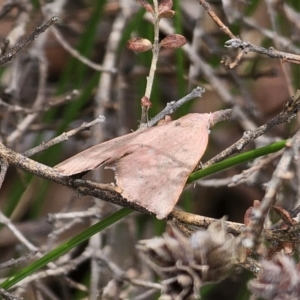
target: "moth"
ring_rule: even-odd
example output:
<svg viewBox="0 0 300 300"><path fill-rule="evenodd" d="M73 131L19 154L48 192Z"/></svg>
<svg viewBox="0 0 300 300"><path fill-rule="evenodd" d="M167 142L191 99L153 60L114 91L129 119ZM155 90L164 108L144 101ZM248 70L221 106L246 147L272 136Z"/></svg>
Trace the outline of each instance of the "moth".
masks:
<svg viewBox="0 0 300 300"><path fill-rule="evenodd" d="M212 113L197 114L197 113L188 114L176 120L157 126L140 130L108 141L94 146L83 151L55 166L55 169L64 175L71 176L89 171L102 166L107 166L113 169L115 173L116 184L122 190L121 195L128 200L141 206L151 213L155 214L158 219L164 219L174 208L184 187L189 174L195 169L206 149L208 142L209 128L219 121L229 118L231 110L225 110Z"/></svg>

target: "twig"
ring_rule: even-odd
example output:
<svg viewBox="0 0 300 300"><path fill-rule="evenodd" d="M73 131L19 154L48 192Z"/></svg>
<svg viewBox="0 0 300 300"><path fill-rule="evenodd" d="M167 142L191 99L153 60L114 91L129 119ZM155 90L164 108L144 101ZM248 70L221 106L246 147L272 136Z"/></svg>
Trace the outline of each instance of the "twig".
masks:
<svg viewBox="0 0 300 300"><path fill-rule="evenodd" d="M110 69L98 64L83 56L75 49L70 46L66 40L61 34L56 27L52 27L51 30L55 37L62 47L74 57L81 62L96 71L100 72L117 73L117 69L114 67L110 68Z"/></svg>
<svg viewBox="0 0 300 300"><path fill-rule="evenodd" d="M83 221L82 219L77 217L78 218L74 218L69 222L65 224L60 226L55 230L54 230L48 235L50 242L48 244L53 242L57 237L66 231L69 230L76 225L80 223L83 223Z"/></svg>
<svg viewBox="0 0 300 300"><path fill-rule="evenodd" d="M236 67L241 60L245 53L246 54L247 52L244 48L243 50L239 52L237 56L235 58L233 62L229 64L229 68L232 69Z"/></svg>
<svg viewBox="0 0 300 300"><path fill-rule="evenodd" d="M3 183L7 172L8 166L9 166L6 160L2 159L0 161L0 190L1 188Z"/></svg>
<svg viewBox="0 0 300 300"><path fill-rule="evenodd" d="M117 51L120 41L122 37L123 30L130 16L129 14L125 14L124 10L121 10L114 21L110 35L106 44L106 52L104 57L102 66L106 69L113 69L116 67L117 59ZM105 115L106 110L104 109L107 107L112 107L113 103L111 95L111 91L113 90L114 79L115 79L112 73L103 73L99 81L95 98L96 104L94 111L94 115ZM104 140L113 136L115 136L115 128L106 127L105 131L110 131L108 135L104 130L95 132L93 132L93 136L95 143L100 143ZM113 134L110 133L113 132Z"/></svg>
<svg viewBox="0 0 300 300"><path fill-rule="evenodd" d="M21 298L17 297L10 293L5 290L6 289L0 288L0 293L1 297L5 300L23 300L23 298Z"/></svg>
<svg viewBox="0 0 300 300"><path fill-rule="evenodd" d="M33 104L34 109L40 108L44 104L45 100L45 96L47 77L47 65L45 56L44 51L44 45L47 34L45 34L39 39L35 42L35 56L38 60L39 64L39 73L38 92L35 100ZM34 113L28 115L19 123L17 127L8 137L6 142L8 146L12 146L12 145L25 131L32 122L38 117L38 113ZM31 37L33 40L37 39L38 35L43 32L53 24L58 21L58 17L54 17L44 25L42 27L38 27L27 39L29 42Z"/></svg>
<svg viewBox="0 0 300 300"><path fill-rule="evenodd" d="M69 102L79 95L79 91L78 90L74 90L70 92L70 93L63 96L55 97L55 101L54 99L49 99L51 100L47 103L42 106L44 107L32 108L26 108L15 104L11 104L4 102L1 98L0 101L0 106L7 108L7 111L12 112L21 112L26 114L30 114L43 112L48 110L50 106L51 107L54 107L65 104Z"/></svg>
<svg viewBox="0 0 300 300"><path fill-rule="evenodd" d="M255 249L257 247L259 239L263 230L263 226L264 222L269 210L276 200L276 194L282 183L284 176L287 172L289 168L290 164L292 160L292 152L289 147L291 143L287 143L287 147L288 147L282 156L273 174L272 178L268 183L266 192L264 198L262 199L260 207L256 208L251 220L251 225L249 229L248 229L251 234L248 238L249 238L250 244ZM293 140L297 137L297 133L296 135Z"/></svg>
<svg viewBox="0 0 300 300"><path fill-rule="evenodd" d="M236 38L236 37L225 24L221 21L210 7L210 5L204 0L199 0L199 4L205 9L210 16L216 23L222 31L230 37L232 38Z"/></svg>
<svg viewBox="0 0 300 300"><path fill-rule="evenodd" d="M150 289L141 294L131 299L134 300L142 300L147 299L151 298L150 299L154 297L154 295L152 295L157 293L157 289Z"/></svg>
<svg viewBox="0 0 300 300"><path fill-rule="evenodd" d="M225 34L229 36L232 39L237 39L237 38L230 30L221 20L214 12L210 7L210 5L204 0L199 0L200 5L205 9L208 14ZM234 60L229 66L230 69L235 68L238 64L242 58L246 51L242 50L243 51L240 51Z"/></svg>
<svg viewBox="0 0 300 300"><path fill-rule="evenodd" d="M84 211L78 211L62 213L49 213L47 217L47 221L51 223L53 223L59 220L67 220L76 218L80 218L81 219L95 217L99 218L99 211L97 207L92 207Z"/></svg>
<svg viewBox="0 0 300 300"><path fill-rule="evenodd" d="M174 218L172 220L172 225L173 225L179 229L185 236L189 237L194 233L195 233L196 230L195 230L191 228L185 224L179 221L178 219Z"/></svg>
<svg viewBox="0 0 300 300"><path fill-rule="evenodd" d="M14 287L17 287L25 285L36 280L37 280L49 277L65 275L69 272L73 270L77 266L91 257L92 253L88 250L85 250L80 256L74 259L67 262L67 264L63 264L56 266L54 265L53 269L43 270L27 277L21 281L15 284Z"/></svg>
<svg viewBox="0 0 300 300"><path fill-rule="evenodd" d="M154 19L154 36L152 52L152 59L148 77L147 76L147 81L145 93L145 97L150 100L151 98L151 93L154 80L155 73L157 65L158 57L160 48L159 43L159 23L160 21L158 9L158 1L154 0L153 3L154 8L154 12L152 16ZM141 120L141 124L149 122L148 121L148 111L149 107L147 106L142 106Z"/></svg>
<svg viewBox="0 0 300 300"><path fill-rule="evenodd" d="M266 1L266 2L268 13L269 13L272 26L273 29L276 34L274 36L273 40L275 47L280 49L280 45L278 37L278 33L280 32L277 20L276 12L274 2L269 0ZM284 64L284 60L280 60L280 64L283 75L286 82L286 86L290 96L292 96L295 92L295 90L292 83L292 79L290 65L288 64Z"/></svg>
<svg viewBox="0 0 300 300"><path fill-rule="evenodd" d="M105 118L103 116L99 116L98 118L88 123L84 123L80 126L74 129L67 132L65 132L47 142L43 142L43 143L23 153L24 156L29 157L30 157L37 153L44 151L52 146L64 141L68 140L71 136L73 136L78 133L91 128L93 126L99 123L105 122Z"/></svg>
<svg viewBox="0 0 300 300"><path fill-rule="evenodd" d="M7 51L9 46L10 41L9 40L5 38L4 40L3 38L3 45L0 49L0 55L4 55Z"/></svg>
<svg viewBox="0 0 300 300"><path fill-rule="evenodd" d="M148 127L152 127L167 115L174 113L174 112L184 104L193 99L198 97L202 97L202 95L205 91L205 89L201 87L196 87L196 88L192 90L193 91L177 101L174 101L167 103L167 105L163 110L150 120L149 120L147 128ZM144 126L140 126L140 128L144 128Z"/></svg>
<svg viewBox="0 0 300 300"><path fill-rule="evenodd" d="M80 283L76 282L73 280L67 277L65 277L64 281L65 279L65 281L68 285L69 286L76 289L80 291L87 292L88 292L88 290L86 286Z"/></svg>
<svg viewBox="0 0 300 300"><path fill-rule="evenodd" d="M16 259L13 258L8 261L5 262L0 264L0 269L9 268L7 267L15 266L20 263L26 261L30 259L34 256L36 255L37 251L33 251L33 252L25 254L20 257Z"/></svg>
<svg viewBox="0 0 300 300"><path fill-rule="evenodd" d="M159 290L161 290L162 286L160 284L142 280L140 279L136 279L128 277L125 272L121 269L113 262L103 255L99 250L96 254L96 258L101 261L104 265L108 267L110 271L114 274L114 277L118 280L124 280L136 286L137 286Z"/></svg>
<svg viewBox="0 0 300 300"><path fill-rule="evenodd" d="M300 109L300 90L297 90L296 94L286 103L282 111L275 117L265 124L252 131L246 131L241 139L211 159L203 165L203 168L207 167L215 163L220 161L236 152L241 151L245 146L258 137L262 135L278 124L289 121L296 116L296 114Z"/></svg>
<svg viewBox="0 0 300 300"><path fill-rule="evenodd" d="M28 8L28 4L26 1L14 0L7 0L2 6L0 12L0 19L1 19L6 15L14 8L18 8L19 11L26 11Z"/></svg>
<svg viewBox="0 0 300 300"><path fill-rule="evenodd" d="M260 159L259 159L257 163L254 162L252 167L248 169L243 171L241 174L235 175L231 178L231 182L227 185L230 187L236 186L245 182L249 181L249 177L254 173L262 170L265 166L271 162L275 161L274 160L282 155L284 151L284 149L281 150L275 153L269 155Z"/></svg>
<svg viewBox="0 0 300 300"><path fill-rule="evenodd" d="M272 180L271 186L263 200L264 204L262 208L257 209L254 213L253 220L254 221L250 227L245 226L244 224L227 221L225 221L227 230L230 234L237 235L243 234L244 243L248 245L247 248L251 248L259 238L261 236L269 241L296 243L300 242L299 234L300 232L300 223L297 223L288 230L284 229L278 229L278 227L267 229L263 229L262 224L263 224L268 211L275 199L276 192L281 183L283 178L278 177L274 177L275 181ZM196 226L204 228L208 228L210 224L216 221L216 219L207 217L185 212L177 209L174 209L168 217L168 219L173 221L174 219L184 224ZM276 170L285 171L286 169L290 154L290 153L283 158L281 166ZM284 169L281 169L283 165Z"/></svg>
<svg viewBox="0 0 300 300"><path fill-rule="evenodd" d="M300 64L300 55L284 52L278 51L271 47L268 49L258 46L252 44L248 42L243 41L235 36L230 30L218 17L211 9L208 3L204 0L199 0L199 2L224 33L228 35L231 39L225 43L225 47L241 48L243 52L240 52L232 64L230 64L230 68L235 67L241 59L244 54L250 52L254 52L262 54L267 55L272 58L281 58L284 62L288 61L289 62Z"/></svg>
<svg viewBox="0 0 300 300"><path fill-rule="evenodd" d="M40 27L38 27L23 41L17 44L4 55L0 57L0 66L1 66L10 61L14 58L16 54L29 44L31 42L35 40L40 34L44 32L52 25L58 22L59 18L58 16L53 16L50 20Z"/></svg>
<svg viewBox="0 0 300 300"><path fill-rule="evenodd" d="M208 228L209 225L217 219L202 216L190 213L185 212L174 208L170 215L169 213L168 219L171 220L174 218L181 222L181 223L198 226L199 227ZM228 232L233 234L236 235L240 234L245 228L245 225L238 223L226 221L226 224Z"/></svg>
<svg viewBox="0 0 300 300"><path fill-rule="evenodd" d="M233 177L229 176L231 177L218 179L197 180L195 183L200 186L207 187L220 187L227 186L232 183ZM237 176L236 174L235 176Z"/></svg>
<svg viewBox="0 0 300 300"><path fill-rule="evenodd" d="M300 49L297 47L292 43L290 38L287 38L283 36L281 36L276 32L270 30L263 27L255 20L251 18L243 16L244 17L240 18L241 22L242 22L248 26L255 29L266 37L267 37L273 40L276 35L276 39L280 46L284 48L297 54L300 54Z"/></svg>
<svg viewBox="0 0 300 300"><path fill-rule="evenodd" d="M60 300L60 298L56 296L54 292L52 290L47 284L37 280L38 281L36 281L32 283L32 287L34 298L34 299L39 300L47 299L52 300Z"/></svg>
<svg viewBox="0 0 300 300"><path fill-rule="evenodd" d="M90 270L91 278L89 286L89 299L93 300L97 300L98 299L98 295L99 289L98 290L99 283L101 276L103 273L102 268L99 264L96 257L96 252L100 250L103 246L103 235L101 234L97 234L92 236L89 240L88 245L88 249L94 254L91 256L90 265ZM96 223L96 219L92 219L91 225L93 225Z"/></svg>
<svg viewBox="0 0 300 300"><path fill-rule="evenodd" d="M26 238L11 221L9 218L7 218L0 210L0 223L8 227L18 240L30 250L38 255L40 255L41 254L37 252L38 250L36 246L34 245L28 240Z"/></svg>
<svg viewBox="0 0 300 300"><path fill-rule="evenodd" d="M233 38L225 42L225 47L234 48L238 48L242 49L245 53L252 52L254 52L266 55L270 57L271 58L279 58L283 60L283 62L290 62L298 64L300 64L300 55L279 51L271 47L267 49L263 47L255 45L237 38Z"/></svg>

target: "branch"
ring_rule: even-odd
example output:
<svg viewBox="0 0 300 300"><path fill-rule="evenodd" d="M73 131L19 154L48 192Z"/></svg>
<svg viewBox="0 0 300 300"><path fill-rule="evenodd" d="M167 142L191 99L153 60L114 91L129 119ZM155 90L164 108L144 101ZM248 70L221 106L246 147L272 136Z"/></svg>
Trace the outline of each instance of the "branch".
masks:
<svg viewBox="0 0 300 300"><path fill-rule="evenodd" d="M199 4L206 10L208 14L215 22L225 34L232 38L236 38L236 37L230 30L219 18L210 7L210 5L204 0L199 0Z"/></svg>
<svg viewBox="0 0 300 300"><path fill-rule="evenodd" d="M201 87L197 86L199 87L194 88L191 92L182 98L177 101L173 101L169 102L165 108L148 122L148 124L141 124L140 128L139 129L151 127L155 125L156 124L167 115L172 114L179 108L184 104L193 99L198 97L202 97L202 95L205 91L205 89Z"/></svg>
<svg viewBox="0 0 300 300"><path fill-rule="evenodd" d="M1 66L10 61L14 58L17 53L25 47L31 42L35 40L40 34L44 32L52 25L58 22L59 18L58 16L53 16L52 18L43 25L41 27L37 27L25 40L17 44L4 55L0 58L0 66Z"/></svg>
<svg viewBox="0 0 300 300"><path fill-rule="evenodd" d="M232 48L238 48L242 49L244 53L253 52L254 52L269 56L271 58L279 58L283 60L283 62L289 62L293 63L300 64L300 55L293 54L286 52L279 51L271 47L267 49L263 47L255 45L237 38L233 38L225 42L225 47Z"/></svg>
<svg viewBox="0 0 300 300"><path fill-rule="evenodd" d="M63 141L67 140L72 136L82 131L89 129L93 126L99 123L101 123L105 121L105 117L103 116L99 116L98 118L88 123L84 123L78 127L74 129L67 132L65 132L47 142L43 142L43 143L23 153L24 156L29 157L33 156L34 154L39 153Z"/></svg>

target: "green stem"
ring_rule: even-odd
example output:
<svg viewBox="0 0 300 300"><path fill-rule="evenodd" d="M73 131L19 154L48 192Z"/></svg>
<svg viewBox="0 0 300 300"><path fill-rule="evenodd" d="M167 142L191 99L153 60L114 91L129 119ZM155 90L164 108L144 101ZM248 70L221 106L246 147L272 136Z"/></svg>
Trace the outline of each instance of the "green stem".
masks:
<svg viewBox="0 0 300 300"><path fill-rule="evenodd" d="M193 173L188 177L187 184L191 183L204 177L212 174L226 169L244 162L246 162L265 155L276 152L282 149L286 145L286 140L282 140L284 141L277 142L264 147L249 151L224 160L206 168Z"/></svg>

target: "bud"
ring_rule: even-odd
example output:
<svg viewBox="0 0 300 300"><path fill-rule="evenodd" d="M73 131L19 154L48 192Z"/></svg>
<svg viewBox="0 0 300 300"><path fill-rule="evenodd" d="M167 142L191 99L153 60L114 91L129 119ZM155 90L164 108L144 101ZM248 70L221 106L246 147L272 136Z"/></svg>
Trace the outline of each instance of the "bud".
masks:
<svg viewBox="0 0 300 300"><path fill-rule="evenodd" d="M128 49L132 50L133 51L140 52L144 52L149 50L152 49L152 42L147 39L146 39L139 37L135 37L137 38L132 38L129 40L128 40L126 45Z"/></svg>
<svg viewBox="0 0 300 300"><path fill-rule="evenodd" d="M152 106L152 102L150 101L148 97L144 96L141 98L141 105L142 107L146 107L150 108Z"/></svg>
<svg viewBox="0 0 300 300"><path fill-rule="evenodd" d="M171 10L171 9L173 6L173 1L171 0L161 0L158 7L158 11L159 15L167 11Z"/></svg>
<svg viewBox="0 0 300 300"><path fill-rule="evenodd" d="M176 49L186 44L186 40L185 37L179 34L173 34L169 35L160 42L160 46L166 48Z"/></svg>

